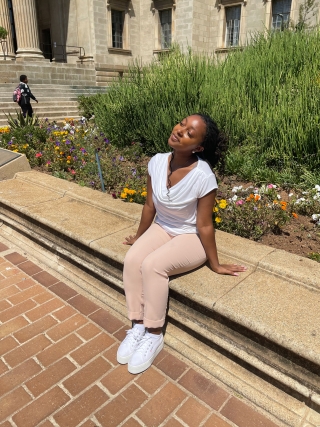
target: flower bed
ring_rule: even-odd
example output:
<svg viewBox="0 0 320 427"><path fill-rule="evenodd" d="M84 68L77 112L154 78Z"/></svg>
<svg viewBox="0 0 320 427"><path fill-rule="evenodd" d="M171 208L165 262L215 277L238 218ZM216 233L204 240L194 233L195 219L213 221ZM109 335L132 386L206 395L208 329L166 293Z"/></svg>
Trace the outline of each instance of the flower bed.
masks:
<svg viewBox="0 0 320 427"><path fill-rule="evenodd" d="M70 117L60 128L57 124L44 121L37 127L25 127L11 131L8 127L0 128L0 147L26 154L32 167L60 178L74 181L83 186L87 186L101 191L97 162L98 157L101 167L105 188L115 198L119 198L128 203L145 203L146 194L146 182L148 157L142 152L142 147L134 142L128 147L120 149L111 144L106 135L93 124L84 119L76 123ZM213 210L213 219L215 228L277 247L277 242L286 238L286 243L279 245L285 249L320 261L320 184L308 191L300 191L296 189L284 189L272 183L257 186L218 176L219 188L217 195L217 203ZM296 245L302 241L306 240L306 244ZM297 239L290 240L293 235L297 235Z"/></svg>

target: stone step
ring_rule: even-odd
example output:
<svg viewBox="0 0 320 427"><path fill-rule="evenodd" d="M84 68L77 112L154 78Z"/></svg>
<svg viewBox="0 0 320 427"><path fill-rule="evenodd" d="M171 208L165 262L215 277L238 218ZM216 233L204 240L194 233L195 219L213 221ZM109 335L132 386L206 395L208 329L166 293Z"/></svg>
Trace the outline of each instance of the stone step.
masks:
<svg viewBox="0 0 320 427"><path fill-rule="evenodd" d="M31 101L32 106L38 108L39 108L41 103L42 108L43 107L54 106L78 106L78 103L77 98L73 100L68 99L64 98L55 98L54 100L50 100L49 98L44 99L42 98L38 98L39 102L38 105L35 101ZM2 105L1 104L2 111L6 111L8 109L14 109L19 108L18 104L13 102L12 100L10 101L3 100Z"/></svg>
<svg viewBox="0 0 320 427"><path fill-rule="evenodd" d="M238 277L218 276L205 266L185 275L176 276L170 280L170 295L168 315L169 324L191 337L184 343L175 343L175 348L196 363L201 363L201 367L224 382L225 372L221 370L211 370L213 359L228 358L233 367L232 373L236 378L242 369L293 396L316 410L320 411L320 342L317 326L320 322L319 302L320 294L320 266L317 262L218 231L216 237L221 263L244 263L249 269ZM0 185L1 197L0 220L29 236L57 256L62 256L75 266L105 283L103 288L95 288L94 284L86 290L90 293L116 294L113 300L105 297L111 307L124 315L126 306L119 303L123 294L122 273L123 260L127 249L121 243L124 236L134 234L141 214L141 206L122 202L102 193L35 172L19 173L15 179ZM251 395L252 400L265 391L258 387ZM281 420L288 425L298 427L301 420L293 423L287 418ZM208 346L206 354L196 354L204 346ZM245 395L248 391L245 385L238 392ZM194 344L187 348L193 339ZM278 403L274 402L273 411ZM97 221L91 222L93 216Z"/></svg>
<svg viewBox="0 0 320 427"><path fill-rule="evenodd" d="M41 119L49 118L47 119L50 121L64 121L66 117L67 118L72 118L76 120L78 120L80 117L79 111L76 109L64 109L62 113L61 109L56 111L44 110L40 110L38 111L34 110L35 114ZM0 114L0 126L5 126L9 124L5 115ZM15 111L11 112L10 113L14 118L15 114Z"/></svg>
<svg viewBox="0 0 320 427"><path fill-rule="evenodd" d="M45 89L50 88L65 90L70 89L91 90L101 92L101 89L97 88L95 84L91 86L87 85L78 85L70 84L66 85L52 84L40 84L29 82L31 88L36 87ZM0 83L0 89L5 88L11 88L15 85L11 83ZM18 82L14 83L18 86Z"/></svg>

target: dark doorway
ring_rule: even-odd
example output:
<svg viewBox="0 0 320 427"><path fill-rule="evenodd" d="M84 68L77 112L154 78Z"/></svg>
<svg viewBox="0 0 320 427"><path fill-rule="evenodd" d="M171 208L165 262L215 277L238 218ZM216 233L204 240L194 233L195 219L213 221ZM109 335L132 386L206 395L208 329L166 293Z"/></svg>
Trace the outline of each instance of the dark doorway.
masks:
<svg viewBox="0 0 320 427"><path fill-rule="evenodd" d="M50 29L43 29L42 32L42 51L45 58L50 60L51 62L52 60L52 51L51 34Z"/></svg>
<svg viewBox="0 0 320 427"><path fill-rule="evenodd" d="M12 3L12 1L10 0L8 0L8 4L10 20L12 33L13 40L13 44L15 52L16 53L18 46L17 48L17 43L15 27L13 10Z"/></svg>

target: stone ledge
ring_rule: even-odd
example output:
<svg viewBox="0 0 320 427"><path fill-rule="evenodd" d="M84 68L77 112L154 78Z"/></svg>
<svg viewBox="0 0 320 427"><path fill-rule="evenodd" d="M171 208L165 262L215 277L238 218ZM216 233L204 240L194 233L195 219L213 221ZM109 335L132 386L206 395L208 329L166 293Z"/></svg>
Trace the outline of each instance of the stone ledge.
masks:
<svg viewBox="0 0 320 427"><path fill-rule="evenodd" d="M229 353L281 384L314 405L320 405L319 373L320 369L320 343L316 326L320 320L319 306L320 268L319 263L300 257L225 233L217 231L217 240L220 258L224 262L245 262L249 267L247 272L237 277L217 276L204 266L188 274L173 278L170 283L171 293L169 316L174 323ZM18 229L20 225L32 238L46 240L55 250L78 258L77 264L85 263L86 268L102 276L107 273L114 281L113 286L122 292L121 267L127 248L121 242L125 235L133 233L140 218L141 206L114 200L111 196L46 175L33 171L16 174L15 179L0 183L1 202L0 207L1 220Z"/></svg>

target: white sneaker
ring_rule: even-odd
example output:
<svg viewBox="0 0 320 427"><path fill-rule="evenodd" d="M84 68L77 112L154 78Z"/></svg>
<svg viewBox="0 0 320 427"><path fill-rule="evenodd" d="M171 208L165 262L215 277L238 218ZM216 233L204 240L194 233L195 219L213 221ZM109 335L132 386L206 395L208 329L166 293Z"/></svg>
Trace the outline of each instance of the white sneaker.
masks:
<svg viewBox="0 0 320 427"><path fill-rule="evenodd" d="M162 349L164 345L163 334L157 335L146 332L132 356L128 364L128 371L133 374L137 374L142 372L151 366L153 361Z"/></svg>
<svg viewBox="0 0 320 427"><path fill-rule="evenodd" d="M144 325L140 324L135 324L132 329L126 331L127 335L120 345L117 352L117 359L118 363L123 364L127 364L134 352L138 346L145 333L145 329Z"/></svg>

